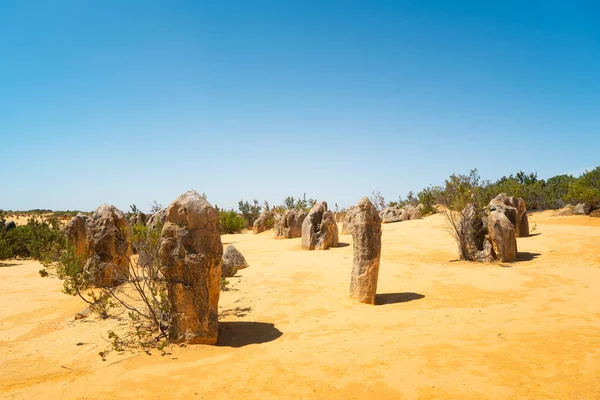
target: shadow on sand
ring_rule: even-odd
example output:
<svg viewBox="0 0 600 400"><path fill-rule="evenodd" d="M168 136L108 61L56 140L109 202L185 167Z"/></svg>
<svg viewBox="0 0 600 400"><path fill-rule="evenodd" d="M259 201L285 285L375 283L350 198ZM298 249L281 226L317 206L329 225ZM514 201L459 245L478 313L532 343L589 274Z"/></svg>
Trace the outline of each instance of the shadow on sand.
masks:
<svg viewBox="0 0 600 400"><path fill-rule="evenodd" d="M11 267L20 265L17 263L13 263L7 262L9 263L1 262L0 263L0 268L7 267Z"/></svg>
<svg viewBox="0 0 600 400"><path fill-rule="evenodd" d="M521 238L524 238L533 237L541 235L543 233L531 233L527 236Z"/></svg>
<svg viewBox="0 0 600 400"><path fill-rule="evenodd" d="M350 246L350 244L349 243L339 242L338 241L338 245L335 247L340 247L338 248Z"/></svg>
<svg viewBox="0 0 600 400"><path fill-rule="evenodd" d="M520 252L517 253L516 262L530 261L540 256L542 254L540 253Z"/></svg>
<svg viewBox="0 0 600 400"><path fill-rule="evenodd" d="M377 294L376 296L375 305L381 305L401 303L409 302L415 300L421 299L425 297L424 295L418 293L408 292L402 293L391 293Z"/></svg>
<svg viewBox="0 0 600 400"><path fill-rule="evenodd" d="M284 334L271 323L238 321L236 322L219 322L219 334L217 346L223 346L236 348L252 344L257 344L269 342L275 340Z"/></svg>

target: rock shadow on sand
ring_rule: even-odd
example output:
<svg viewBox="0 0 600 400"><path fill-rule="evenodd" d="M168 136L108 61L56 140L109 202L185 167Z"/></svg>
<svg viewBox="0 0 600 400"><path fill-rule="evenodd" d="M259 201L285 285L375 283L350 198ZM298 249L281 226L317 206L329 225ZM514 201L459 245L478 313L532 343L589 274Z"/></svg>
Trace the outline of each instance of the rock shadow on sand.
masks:
<svg viewBox="0 0 600 400"><path fill-rule="evenodd" d="M409 302L414 300L418 300L423 298L426 296L421 294L412 292L404 292L402 293L385 293L376 295L375 305L383 305L401 303Z"/></svg>
<svg viewBox="0 0 600 400"><path fill-rule="evenodd" d="M275 340L284 334L271 323L255 322L237 321L232 322L219 322L219 333L217 346L232 347L236 348L252 344L259 344L269 342Z"/></svg>
<svg viewBox="0 0 600 400"><path fill-rule="evenodd" d="M530 261L540 256L542 254L541 253L521 252L517 252L516 262Z"/></svg>
<svg viewBox="0 0 600 400"><path fill-rule="evenodd" d="M0 268L7 267L12 267L20 265L21 264L16 263L6 262L0 262Z"/></svg>

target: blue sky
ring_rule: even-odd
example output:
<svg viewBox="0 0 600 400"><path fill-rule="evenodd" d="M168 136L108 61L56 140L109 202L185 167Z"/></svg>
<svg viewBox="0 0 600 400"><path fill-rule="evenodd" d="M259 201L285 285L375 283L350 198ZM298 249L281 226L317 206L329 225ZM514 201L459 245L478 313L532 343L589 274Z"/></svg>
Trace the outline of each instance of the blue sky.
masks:
<svg viewBox="0 0 600 400"><path fill-rule="evenodd" d="M133 203L146 210L154 199L165 205L190 188L206 193L211 203L234 208L239 199L267 199L274 205L286 196L303 194L347 207L377 189L389 200L431 184L440 184L448 175L478 168L483 178L493 180L517 171L537 171L541 178L600 166L600 6L597 2L507 1L211 1L4 1L0 2L0 140L2 151L0 209L52 208L92 210L105 201L125 210Z"/></svg>

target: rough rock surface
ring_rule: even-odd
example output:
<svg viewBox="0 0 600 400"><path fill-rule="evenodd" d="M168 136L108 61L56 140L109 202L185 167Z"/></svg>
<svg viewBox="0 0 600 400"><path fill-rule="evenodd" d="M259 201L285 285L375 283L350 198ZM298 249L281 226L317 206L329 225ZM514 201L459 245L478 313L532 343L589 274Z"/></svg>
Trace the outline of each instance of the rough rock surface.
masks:
<svg viewBox="0 0 600 400"><path fill-rule="evenodd" d="M241 252L234 247L233 245L229 245L225 250L223 254L222 261L223 259L221 276L226 277L234 277L238 270L240 270L249 267L249 266Z"/></svg>
<svg viewBox="0 0 600 400"><path fill-rule="evenodd" d="M139 224L144 225L147 223L148 217L144 212L138 211L138 212L132 215L129 221L130 225L134 225Z"/></svg>
<svg viewBox="0 0 600 400"><path fill-rule="evenodd" d="M195 191L191 190L178 197L168 208L162 232L159 256L164 267L172 318L169 334L171 341L177 343L216 344L218 336L218 307L223 249L218 228L218 215L215 209Z"/></svg>
<svg viewBox="0 0 600 400"><path fill-rule="evenodd" d="M422 217L421 211L423 207L422 204L416 207L410 204L403 207L396 206L390 207L386 207L378 213L383 224L389 223L400 222L404 221L417 219L421 219Z"/></svg>
<svg viewBox="0 0 600 400"><path fill-rule="evenodd" d="M363 303L371 304L375 304L381 249L381 221L376 209L368 198L364 198L359 201L353 215L353 265L350 288L350 297Z"/></svg>
<svg viewBox="0 0 600 400"><path fill-rule="evenodd" d="M514 208L516 210L506 210L505 213L515 228L516 237L525 237L529 235L529 225L526 210L526 203L523 199L512 196L508 196L503 192L490 201L490 210L494 208L505 206Z"/></svg>
<svg viewBox="0 0 600 400"><path fill-rule="evenodd" d="M589 204L585 203L579 203L574 207L573 212L573 214L580 215L587 215L589 214L591 210L591 206Z"/></svg>
<svg viewBox="0 0 600 400"><path fill-rule="evenodd" d="M84 269L88 273L93 284L97 287L115 287L128 279L129 271L130 244L129 237L129 225L123 213L115 207L104 203L86 221L87 241L86 245L87 261ZM81 234L80 220L75 231ZM72 242L78 247L79 242Z"/></svg>
<svg viewBox="0 0 600 400"><path fill-rule="evenodd" d="M148 218L146 224L149 228L154 229L156 229L164 224L167 213L167 208L164 208L156 212Z"/></svg>
<svg viewBox="0 0 600 400"><path fill-rule="evenodd" d="M400 207L387 207L379 212L380 220L381 218L382 223L389 223L400 222L408 220L408 214L406 210Z"/></svg>
<svg viewBox="0 0 600 400"><path fill-rule="evenodd" d="M495 258L504 262L516 260L517 252L516 231L514 226L502 208L498 208L491 211L488 217L488 232L489 239L492 245Z"/></svg>
<svg viewBox="0 0 600 400"><path fill-rule="evenodd" d="M338 228L337 224L335 220L335 215L330 211L326 211L323 215L318 234L318 238L314 248L317 250L326 250L332 247L337 247L339 242L339 235Z"/></svg>
<svg viewBox="0 0 600 400"><path fill-rule="evenodd" d="M483 217L478 211L474 203L471 203L463 210L461 219L458 225L459 234L462 239L459 245L459 256L461 260L476 261L493 261L494 257L492 253L492 247L487 237L487 231L484 225Z"/></svg>
<svg viewBox="0 0 600 400"><path fill-rule="evenodd" d="M302 248L310 250L320 249L324 250L338 245L338 229L334 214L327 210L327 203L323 201L314 205L304 220L302 226L301 244Z"/></svg>
<svg viewBox="0 0 600 400"><path fill-rule="evenodd" d="M352 207L349 207L345 214L343 219L342 224L341 234L352 234L353 226L353 213L356 208L355 206L350 206Z"/></svg>
<svg viewBox="0 0 600 400"><path fill-rule="evenodd" d="M410 204L404 207L404 208L406 212L408 221L409 220L422 219L422 216L420 210L416 207Z"/></svg>
<svg viewBox="0 0 600 400"><path fill-rule="evenodd" d="M263 211L260 215L255 221L253 225L253 234L258 234L263 232L267 230L268 229L267 225L267 221L269 217L269 213Z"/></svg>
<svg viewBox="0 0 600 400"><path fill-rule="evenodd" d="M303 222L307 215L305 211L293 209L291 210L286 210L282 216L277 220L274 226L275 238L286 239L293 238L297 238L301 237L302 233L302 226Z"/></svg>
<svg viewBox="0 0 600 400"><path fill-rule="evenodd" d="M87 259L88 255L87 248L88 244L87 239L87 222L88 218L85 214L78 213L75 217L71 218L64 228L64 231L68 239L75 249L75 255L82 258Z"/></svg>

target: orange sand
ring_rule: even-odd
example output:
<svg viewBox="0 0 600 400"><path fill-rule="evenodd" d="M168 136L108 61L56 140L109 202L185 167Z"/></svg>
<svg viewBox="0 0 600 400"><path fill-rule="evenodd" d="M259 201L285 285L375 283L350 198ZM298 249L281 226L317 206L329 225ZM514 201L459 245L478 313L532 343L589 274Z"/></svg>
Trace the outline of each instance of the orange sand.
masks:
<svg viewBox="0 0 600 400"><path fill-rule="evenodd" d="M95 318L73 321L73 315L85 307L80 300L60 293L61 281L38 277L39 263L30 261L9 261L0 265L0 399L101 399L114 398L137 399L286 399L514 399L532 398L585 399L600 398L600 292L595 285L600 281L600 220L586 217L556 217L541 212L530 219L537 227L533 237L517 239L521 260L507 265L457 262L455 245L444 229L441 215L383 226L383 249L378 289L380 306L361 305L347 299L352 262L351 236L339 237L347 246L325 251L301 251L300 240L274 240L271 232L222 236L224 244L233 243L245 256L251 267L230 279L232 290L222 293L220 346L172 346L170 355L113 353L103 362L97 353L108 346L101 336L120 322Z"/></svg>

